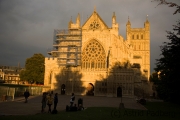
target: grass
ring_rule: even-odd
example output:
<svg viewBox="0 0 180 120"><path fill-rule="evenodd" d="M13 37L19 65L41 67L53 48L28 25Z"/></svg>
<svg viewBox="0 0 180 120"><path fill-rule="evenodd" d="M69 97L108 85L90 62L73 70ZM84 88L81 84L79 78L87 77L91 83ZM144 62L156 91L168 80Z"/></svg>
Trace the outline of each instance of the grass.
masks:
<svg viewBox="0 0 180 120"><path fill-rule="evenodd" d="M88 120L162 120L160 119L167 120L180 120L180 106L171 103L161 102L149 102L144 106L149 110L143 111L145 110L138 110L126 109L120 110L116 108L106 107L95 107L87 108L86 110L82 111L73 112L59 111L58 114L49 114L47 113L34 115L14 116L0 116L0 120L44 120Z"/></svg>

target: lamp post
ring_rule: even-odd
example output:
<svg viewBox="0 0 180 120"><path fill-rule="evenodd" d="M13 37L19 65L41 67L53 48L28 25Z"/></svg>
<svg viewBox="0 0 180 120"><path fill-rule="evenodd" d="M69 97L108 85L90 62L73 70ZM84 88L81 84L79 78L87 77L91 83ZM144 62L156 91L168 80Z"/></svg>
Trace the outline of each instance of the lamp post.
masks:
<svg viewBox="0 0 180 120"><path fill-rule="evenodd" d="M70 78L70 80L72 83L72 94L74 90L73 89L73 79Z"/></svg>
<svg viewBox="0 0 180 120"><path fill-rule="evenodd" d="M32 80L30 81L31 85L30 90L31 88L31 93L33 96L32 84L34 81L35 80Z"/></svg>
<svg viewBox="0 0 180 120"><path fill-rule="evenodd" d="M119 107L119 109L124 109L124 103L122 103L122 89L121 87L121 92L120 96L121 100Z"/></svg>

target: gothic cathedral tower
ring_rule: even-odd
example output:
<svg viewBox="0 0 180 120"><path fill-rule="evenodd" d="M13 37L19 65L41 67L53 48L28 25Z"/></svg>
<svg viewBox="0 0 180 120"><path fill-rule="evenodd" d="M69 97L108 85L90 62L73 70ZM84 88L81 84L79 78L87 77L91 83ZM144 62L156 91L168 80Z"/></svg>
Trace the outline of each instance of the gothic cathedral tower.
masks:
<svg viewBox="0 0 180 120"><path fill-rule="evenodd" d="M144 24L144 28L131 28L131 24L129 19L128 17L128 21L126 25L126 35L127 39L133 47L133 59L132 63L135 65L139 64L143 77L142 79L149 79L150 73L150 24L147 18Z"/></svg>

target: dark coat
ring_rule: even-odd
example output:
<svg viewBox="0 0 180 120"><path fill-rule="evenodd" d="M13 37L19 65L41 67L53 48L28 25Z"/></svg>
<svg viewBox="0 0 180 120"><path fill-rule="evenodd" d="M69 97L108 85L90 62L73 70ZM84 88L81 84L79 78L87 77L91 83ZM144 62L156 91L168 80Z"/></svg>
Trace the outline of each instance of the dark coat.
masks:
<svg viewBox="0 0 180 120"><path fill-rule="evenodd" d="M26 98L30 96L29 92L27 91L25 92L24 93L24 97L26 97Z"/></svg>
<svg viewBox="0 0 180 120"><path fill-rule="evenodd" d="M54 103L58 103L58 96L56 94L54 97Z"/></svg>

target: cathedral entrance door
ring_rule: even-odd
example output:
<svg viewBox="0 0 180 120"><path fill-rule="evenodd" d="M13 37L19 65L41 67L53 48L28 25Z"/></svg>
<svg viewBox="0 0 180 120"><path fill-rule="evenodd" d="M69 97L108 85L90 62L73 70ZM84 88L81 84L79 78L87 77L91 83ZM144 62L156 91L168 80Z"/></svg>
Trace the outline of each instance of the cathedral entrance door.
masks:
<svg viewBox="0 0 180 120"><path fill-rule="evenodd" d="M87 90L86 95L93 96L94 96L94 85L91 83L89 83L87 87Z"/></svg>
<svg viewBox="0 0 180 120"><path fill-rule="evenodd" d="M62 84L61 87L61 95L64 95L65 93L65 84Z"/></svg>
<svg viewBox="0 0 180 120"><path fill-rule="evenodd" d="M122 89L123 88L119 87L117 89L117 97L122 97Z"/></svg>

